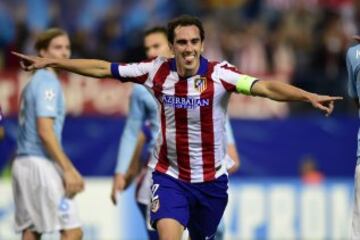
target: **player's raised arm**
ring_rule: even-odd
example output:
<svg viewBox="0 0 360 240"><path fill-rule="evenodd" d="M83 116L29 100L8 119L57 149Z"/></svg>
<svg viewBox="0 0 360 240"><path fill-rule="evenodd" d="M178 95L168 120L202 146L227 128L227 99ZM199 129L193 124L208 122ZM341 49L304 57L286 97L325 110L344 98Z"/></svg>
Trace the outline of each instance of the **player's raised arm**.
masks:
<svg viewBox="0 0 360 240"><path fill-rule="evenodd" d="M276 81L256 81L251 88L251 94L257 96L269 98L273 100L280 101L299 101L308 102L312 104L316 108L317 108L326 113L326 117L332 113L334 106L334 101L343 99L343 97L337 96L318 95L301 89L288 84Z"/></svg>
<svg viewBox="0 0 360 240"><path fill-rule="evenodd" d="M29 71L49 67L61 69L83 75L92 77L101 78L112 77L111 70L111 63L106 61L101 60L89 59L64 59L46 58L34 56L31 56L15 52L11 52L22 60L22 64L21 65L24 70Z"/></svg>

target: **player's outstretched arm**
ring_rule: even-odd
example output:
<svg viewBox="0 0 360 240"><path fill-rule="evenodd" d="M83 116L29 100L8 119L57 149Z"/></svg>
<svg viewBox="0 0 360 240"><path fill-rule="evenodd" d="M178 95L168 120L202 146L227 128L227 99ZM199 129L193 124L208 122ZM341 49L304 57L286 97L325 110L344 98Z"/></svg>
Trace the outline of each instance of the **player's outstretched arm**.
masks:
<svg viewBox="0 0 360 240"><path fill-rule="evenodd" d="M299 101L308 102L312 104L315 108L319 109L324 112L328 117L332 113L334 106L334 101L343 99L343 97L337 96L318 95L301 89L288 84L276 81L258 81L254 83L251 89L251 94L257 96L269 98L273 100L280 101Z"/></svg>
<svg viewBox="0 0 360 240"><path fill-rule="evenodd" d="M30 71L42 68L50 67L64 70L82 75L98 78L112 77L111 70L111 63L106 61L93 59L63 59L45 58L34 56L25 55L17 52L11 52L15 55L21 59L21 66L25 71Z"/></svg>

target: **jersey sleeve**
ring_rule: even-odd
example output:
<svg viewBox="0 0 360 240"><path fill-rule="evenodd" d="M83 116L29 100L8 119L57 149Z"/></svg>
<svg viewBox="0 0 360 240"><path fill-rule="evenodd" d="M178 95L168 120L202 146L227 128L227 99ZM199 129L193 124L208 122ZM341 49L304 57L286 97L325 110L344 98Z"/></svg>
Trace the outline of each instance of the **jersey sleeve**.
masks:
<svg viewBox="0 0 360 240"><path fill-rule="evenodd" d="M251 95L251 89L253 85L258 79L255 77L250 76L242 73L238 71L238 69L232 65L226 62L223 62L217 66L217 68L218 76L222 84L227 91L232 92L241 93L247 95Z"/></svg>
<svg viewBox="0 0 360 240"><path fill-rule="evenodd" d="M348 77L348 95L352 98L357 98L358 96L357 90L356 87L356 73L353 65L351 60L353 56L352 57L352 53L351 49L349 49L346 56L346 61Z"/></svg>
<svg viewBox="0 0 360 240"><path fill-rule="evenodd" d="M61 89L60 83L56 81L58 80L52 79L43 79L37 86L34 90L33 94L34 94L36 114L37 117L56 117L59 109L58 108L58 101L61 96L60 97L61 91L60 87Z"/></svg>
<svg viewBox="0 0 360 240"><path fill-rule="evenodd" d="M123 82L132 82L140 84L144 84L149 77L150 74L153 70L155 66L155 60L154 59L136 63L126 64L112 63L111 66L111 72L113 77Z"/></svg>
<svg viewBox="0 0 360 240"><path fill-rule="evenodd" d="M130 101L129 107L129 111L126 123L120 140L117 161L115 173L125 173L127 170L132 158L135 151L136 146L137 142L137 138L142 126L144 119L144 105L141 96L137 91L133 91Z"/></svg>

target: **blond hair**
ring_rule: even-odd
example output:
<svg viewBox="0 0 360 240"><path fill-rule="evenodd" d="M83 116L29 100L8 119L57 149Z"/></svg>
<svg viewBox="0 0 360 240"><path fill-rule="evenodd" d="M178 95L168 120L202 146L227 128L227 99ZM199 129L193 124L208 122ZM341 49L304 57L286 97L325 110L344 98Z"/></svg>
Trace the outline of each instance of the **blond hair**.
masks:
<svg viewBox="0 0 360 240"><path fill-rule="evenodd" d="M45 50L48 48L51 41L53 39L59 36L65 35L67 36L68 34L63 30L59 28L51 28L39 34L35 42L35 49L39 54L40 50Z"/></svg>

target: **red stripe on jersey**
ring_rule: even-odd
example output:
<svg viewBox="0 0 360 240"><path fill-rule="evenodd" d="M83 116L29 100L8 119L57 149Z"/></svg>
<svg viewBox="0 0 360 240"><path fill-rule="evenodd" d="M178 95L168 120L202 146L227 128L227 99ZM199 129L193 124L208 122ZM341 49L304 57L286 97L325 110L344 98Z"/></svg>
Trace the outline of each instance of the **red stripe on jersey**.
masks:
<svg viewBox="0 0 360 240"><path fill-rule="evenodd" d="M156 98L157 98L161 105L160 109L161 131L163 141L161 147L160 145L159 157L158 162L155 168L158 171L164 173L166 172L169 166L169 161L167 157L167 152L166 131L166 121L164 109L164 105L163 105L161 100L163 85L167 77L170 73L170 70L168 62L164 62L160 67L156 73L154 77L152 90L153 89Z"/></svg>
<svg viewBox="0 0 360 240"><path fill-rule="evenodd" d="M225 81L221 79L220 80L220 81L224 87L228 92L235 92L236 90L236 86Z"/></svg>
<svg viewBox="0 0 360 240"><path fill-rule="evenodd" d="M209 99L209 106L202 106L200 111L201 129L202 147L203 169L203 181L209 181L215 179L215 172L216 174L215 165L215 161L214 138L214 134L213 111L214 89L214 83L211 75L214 69L214 65L218 63L215 62L210 62L208 66L207 76L206 74L207 87L205 91L200 95L201 99Z"/></svg>
<svg viewBox="0 0 360 240"><path fill-rule="evenodd" d="M176 147L177 161L179 172L179 179L189 182L191 179L190 161L189 150L188 128L187 109L185 108L177 108L175 105L175 115L176 137ZM175 97L182 97L187 98L187 79L181 78L175 85Z"/></svg>

